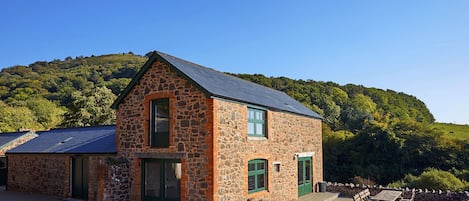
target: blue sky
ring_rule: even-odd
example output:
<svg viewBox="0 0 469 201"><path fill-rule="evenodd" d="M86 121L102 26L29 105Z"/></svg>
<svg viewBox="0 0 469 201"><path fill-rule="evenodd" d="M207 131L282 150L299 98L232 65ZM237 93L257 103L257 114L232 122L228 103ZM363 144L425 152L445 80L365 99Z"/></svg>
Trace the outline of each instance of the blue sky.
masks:
<svg viewBox="0 0 469 201"><path fill-rule="evenodd" d="M141 55L153 50L159 50L224 72L243 73L259 73L268 76L283 76L295 79L310 79L320 81L332 81L341 84L350 83L408 93L424 101L439 122L469 124L469 1L463 0L436 1L432 0L392 0L386 1L366 0L327 0L319 1L309 0L281 1L253 0L239 1L98 1L83 0L79 1L45 0L39 1L7 0L0 2L0 67L29 64L36 61L48 61L67 57L84 56L127 52L131 51Z"/></svg>

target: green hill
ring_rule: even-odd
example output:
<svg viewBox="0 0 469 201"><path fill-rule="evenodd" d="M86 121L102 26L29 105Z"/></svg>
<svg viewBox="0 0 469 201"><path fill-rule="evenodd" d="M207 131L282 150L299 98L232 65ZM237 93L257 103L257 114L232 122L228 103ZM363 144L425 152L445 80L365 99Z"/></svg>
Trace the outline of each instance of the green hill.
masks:
<svg viewBox="0 0 469 201"><path fill-rule="evenodd" d="M430 126L434 129L440 130L441 131L447 136L451 138L459 139L466 140L464 139L469 139L469 125L464 125L445 123L435 123Z"/></svg>

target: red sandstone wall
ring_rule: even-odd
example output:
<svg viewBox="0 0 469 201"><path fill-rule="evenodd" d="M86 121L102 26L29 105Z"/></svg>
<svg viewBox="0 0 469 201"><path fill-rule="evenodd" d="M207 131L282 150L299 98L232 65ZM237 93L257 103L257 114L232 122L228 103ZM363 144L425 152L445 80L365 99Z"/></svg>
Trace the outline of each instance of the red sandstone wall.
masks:
<svg viewBox="0 0 469 201"><path fill-rule="evenodd" d="M118 155L128 158L130 162L130 167L129 171L131 179L130 183L117 185L113 188L119 188L123 185L128 185L130 193L130 200L141 200L141 169L141 160L135 153L186 153L182 161L182 168L183 172L181 184L182 194L182 200L212 200L213 196L212 155L212 122L211 99L206 98L206 95L195 86L174 72L164 63L156 61L143 76L119 106L117 113L117 139ZM149 143L149 129L150 101L159 98L170 98L170 148L150 148Z"/></svg>
<svg viewBox="0 0 469 201"><path fill-rule="evenodd" d="M69 182L70 174L70 157L66 155L36 154L8 154L8 180L7 189L13 191L30 192L42 194L51 195L62 197L69 197L70 192L69 188L70 184Z"/></svg>
<svg viewBox="0 0 469 201"><path fill-rule="evenodd" d="M295 200L298 198L297 183L297 161L294 157L295 153L304 152L314 152L313 161L313 183L317 185L323 178L322 147L321 120L280 112L267 111L267 129L268 135L267 139L247 137L247 106L245 105L221 100L215 100L215 110L217 112L214 122L216 130L215 131L215 171L217 185L215 185L216 200L229 200L238 201L245 200L249 198L253 200ZM267 190L250 194L247 191L247 167L248 161L257 158L268 159L268 179ZM281 168L280 172L274 172L273 162L281 162Z"/></svg>

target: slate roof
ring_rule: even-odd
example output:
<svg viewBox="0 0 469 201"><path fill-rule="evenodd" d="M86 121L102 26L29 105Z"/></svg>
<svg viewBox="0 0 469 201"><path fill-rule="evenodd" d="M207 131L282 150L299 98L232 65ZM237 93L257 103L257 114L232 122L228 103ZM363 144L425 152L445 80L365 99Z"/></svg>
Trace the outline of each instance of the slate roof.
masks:
<svg viewBox="0 0 469 201"><path fill-rule="evenodd" d="M323 118L283 92L279 91L254 83L202 66L161 52L155 51L139 72L135 76L132 81L113 104L112 107L116 109L120 103L127 95L134 86L153 63L157 60L161 60L166 63L182 76L189 80L197 86L209 96L221 98L236 101L268 108L275 111L284 111L306 116L321 119Z"/></svg>
<svg viewBox="0 0 469 201"><path fill-rule="evenodd" d="M49 131L45 131L37 132L39 136L7 152L7 154L29 153L27 154L40 153L77 154L88 154L111 153L116 153L116 128L113 126L105 126L87 127L73 128L53 129Z"/></svg>
<svg viewBox="0 0 469 201"><path fill-rule="evenodd" d="M31 131L23 131L21 132L16 132L4 133L0 133L0 148L1 148L11 142L23 136L24 135L28 134Z"/></svg>

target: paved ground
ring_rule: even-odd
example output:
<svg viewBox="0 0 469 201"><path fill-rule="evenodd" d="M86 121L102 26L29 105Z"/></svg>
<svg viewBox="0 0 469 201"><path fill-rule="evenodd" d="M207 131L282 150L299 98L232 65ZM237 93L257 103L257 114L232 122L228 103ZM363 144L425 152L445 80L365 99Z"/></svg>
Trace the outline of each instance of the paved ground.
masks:
<svg viewBox="0 0 469 201"><path fill-rule="evenodd" d="M338 195L340 194L336 193L324 192L326 193L312 193L301 197L296 201L352 201L354 200L350 198L346 198L338 197Z"/></svg>
<svg viewBox="0 0 469 201"><path fill-rule="evenodd" d="M64 201L64 199L63 199L51 196L40 195L28 193L5 191L5 186L0 186L0 201ZM73 199L65 199L65 200L69 201L73 201Z"/></svg>
<svg viewBox="0 0 469 201"><path fill-rule="evenodd" d="M28 193L5 191L5 186L0 186L0 201L79 201L81 200L71 199L64 199L51 196L40 195ZM311 194L299 198L298 201L350 201L354 199L348 198L338 198L336 193L311 193Z"/></svg>

